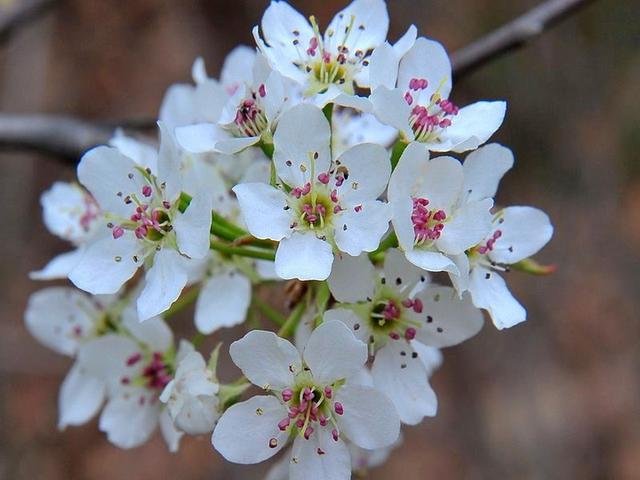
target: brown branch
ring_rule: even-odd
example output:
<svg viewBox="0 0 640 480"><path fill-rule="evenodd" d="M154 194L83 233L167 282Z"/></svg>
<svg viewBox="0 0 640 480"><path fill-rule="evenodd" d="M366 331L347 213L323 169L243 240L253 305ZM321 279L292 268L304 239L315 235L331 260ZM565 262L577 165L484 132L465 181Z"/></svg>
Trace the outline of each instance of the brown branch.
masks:
<svg viewBox="0 0 640 480"><path fill-rule="evenodd" d="M143 129L155 126L153 121L145 120L126 120L119 122L108 122L94 123L68 117L42 114L24 115L0 114L0 147L8 147L22 149L30 149L55 155L73 163L77 162L84 151L94 145L107 143L116 125L125 126L135 129ZM459 78L507 52L524 45L538 36L555 23L594 0L547 0L526 13L456 52L452 56L454 75ZM2 24L0 19L0 34L2 31ZM39 3L52 3L44 0Z"/></svg>
<svg viewBox="0 0 640 480"><path fill-rule="evenodd" d="M0 41L3 41L9 37L13 31L35 19L48 10L57 0L13 0L8 6L0 7Z"/></svg>
<svg viewBox="0 0 640 480"><path fill-rule="evenodd" d="M547 0L524 14L483 37L453 53L452 58L454 76L458 79L485 64L512 50L523 46L530 41L537 37L554 24L592 2L594 0Z"/></svg>

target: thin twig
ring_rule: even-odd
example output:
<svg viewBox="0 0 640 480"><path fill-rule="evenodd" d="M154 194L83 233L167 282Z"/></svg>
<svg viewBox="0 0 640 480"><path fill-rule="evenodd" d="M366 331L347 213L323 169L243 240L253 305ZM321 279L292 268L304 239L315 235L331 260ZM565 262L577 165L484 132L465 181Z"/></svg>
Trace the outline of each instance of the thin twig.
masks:
<svg viewBox="0 0 640 480"><path fill-rule="evenodd" d="M11 35L11 33L21 26L35 19L48 10L57 0L15 0L7 6L0 7L0 42L3 41Z"/></svg>
<svg viewBox="0 0 640 480"><path fill-rule="evenodd" d="M133 129L144 129L153 127L155 123L146 119L102 122L89 122L69 117L42 114L24 115L0 114L0 147L6 147L35 150L55 155L72 163L76 163L84 151L94 145L107 143L116 125L127 126ZM454 76L458 79L503 54L527 43L538 36L555 23L594 0L547 0L526 13L456 52L452 56ZM3 26L0 22L0 33Z"/></svg>
<svg viewBox="0 0 640 480"><path fill-rule="evenodd" d="M452 58L454 76L458 79L485 64L514 49L521 47L541 34L554 24L592 2L594 0L547 0L519 17L453 53Z"/></svg>

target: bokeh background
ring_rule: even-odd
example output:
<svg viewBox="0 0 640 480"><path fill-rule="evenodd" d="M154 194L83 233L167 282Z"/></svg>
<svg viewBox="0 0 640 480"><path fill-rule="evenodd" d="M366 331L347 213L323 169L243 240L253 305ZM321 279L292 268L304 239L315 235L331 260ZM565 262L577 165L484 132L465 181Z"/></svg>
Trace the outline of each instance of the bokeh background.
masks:
<svg viewBox="0 0 640 480"><path fill-rule="evenodd" d="M517 166L504 180L497 201L503 204L533 204L549 212L556 227L555 237L538 259L559 265L551 277L531 277L518 273L509 274L510 287L529 309L529 321L502 333L487 324L479 336L461 346L445 351L445 364L432 380L441 402L438 416L405 431L404 443L384 466L371 472L371 479L640 479L640 107L640 3L635 0L601 0L557 26L524 49L500 58L461 80L454 88L453 100L460 105L478 99L506 99L509 105L506 120L495 139L513 148ZM165 90L172 82L188 81L192 59L202 54L212 75L218 74L225 53L238 43L252 44L249 28L258 23L266 0L60 0L47 14L14 33L0 45L0 111L65 113L93 119L154 117ZM168 454L160 437L133 451L118 451L97 431L97 423L57 432L57 389L70 363L39 346L26 332L21 318L29 294L45 285L28 281L27 274L67 247L46 232L40 217L39 194L57 179L73 179L74 166L45 155L1 151L0 162L0 478L12 479L263 479L267 466L239 467L224 462L212 449L208 438L184 439L179 454ZM533 6L536 0L390 0L391 39L397 38L411 22L452 51ZM345 2L338 0L291 1L306 14L315 13L324 25ZM227 342L242 333L238 330L222 334Z"/></svg>

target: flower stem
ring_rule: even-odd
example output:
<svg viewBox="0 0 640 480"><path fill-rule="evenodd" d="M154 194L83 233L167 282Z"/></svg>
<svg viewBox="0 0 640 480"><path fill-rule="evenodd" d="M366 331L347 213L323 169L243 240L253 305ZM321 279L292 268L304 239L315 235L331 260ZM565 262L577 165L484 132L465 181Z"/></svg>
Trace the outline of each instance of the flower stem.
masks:
<svg viewBox="0 0 640 480"><path fill-rule="evenodd" d="M256 296L254 296L253 301L254 306L268 319L280 327L281 327L285 324L287 319L279 312L268 304Z"/></svg>
<svg viewBox="0 0 640 480"><path fill-rule="evenodd" d="M306 300L301 300L294 308L285 322L277 333L278 336L284 338L288 338L294 333L295 329L299 322L306 309Z"/></svg>
<svg viewBox="0 0 640 480"><path fill-rule="evenodd" d="M190 305L196 300L198 296L200 291L200 287L192 287L185 291L177 301L173 303L169 309L163 313L164 318L167 319L171 317L180 312Z"/></svg>
<svg viewBox="0 0 640 480"><path fill-rule="evenodd" d="M275 261L275 251L261 250L253 248L241 247L237 247L215 240L210 240L210 248L212 249L228 255L234 255L271 261Z"/></svg>
<svg viewBox="0 0 640 480"><path fill-rule="evenodd" d="M391 159L390 159L392 170L396 168L400 158L406 148L407 148L408 144L399 139L394 145L392 150Z"/></svg>

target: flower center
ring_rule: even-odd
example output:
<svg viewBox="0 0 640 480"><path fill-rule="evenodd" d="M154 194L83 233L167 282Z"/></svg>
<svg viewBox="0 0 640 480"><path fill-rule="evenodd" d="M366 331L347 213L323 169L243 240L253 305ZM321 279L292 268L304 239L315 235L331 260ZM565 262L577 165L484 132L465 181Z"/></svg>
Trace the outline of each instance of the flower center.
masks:
<svg viewBox="0 0 640 480"><path fill-rule="evenodd" d="M415 339L417 323L410 320L403 314L405 309L411 309L420 314L424 308L421 300L417 299L412 300L408 298L401 301L389 298L380 298L374 302L370 314L370 319L371 331L374 332L373 342L376 336L380 339L388 337L394 340L398 340L403 337L408 340Z"/></svg>
<svg viewBox="0 0 640 480"><path fill-rule="evenodd" d="M306 370L297 375L304 377L302 382L298 381L294 389L288 388L280 392L287 409L287 416L278 423L279 430L293 432L308 440L318 428L331 427L332 438L337 442L340 435L336 417L344 414L344 408L342 404L334 399L335 393L339 386L335 384L329 385L317 385L308 379L309 375ZM274 449L278 444L276 438L271 438L268 445ZM317 453L322 456L325 452L318 449Z"/></svg>
<svg viewBox="0 0 640 480"><path fill-rule="evenodd" d="M429 142L437 140L440 133L452 124L451 118L458 114L459 108L447 99L442 99L437 91L430 97L430 102L427 106L416 104L412 109L409 119L409 123L414 133L416 141L423 142ZM405 93L404 98L409 105L414 105L414 95L422 90L426 89L429 82L425 79L414 78L410 80L409 89Z"/></svg>
<svg viewBox="0 0 640 480"><path fill-rule="evenodd" d="M413 208L411 218L414 230L415 244L420 245L437 240L440 236L445 226L444 222L447 217L445 212L441 209L437 210L429 208L429 200L425 198L413 198Z"/></svg>
<svg viewBox="0 0 640 480"><path fill-rule="evenodd" d="M84 204L84 210L80 216L79 223L81 227L85 232L89 232L91 228L93 221L97 219L100 213L100 209L94 198L88 193L85 193L83 198Z"/></svg>
<svg viewBox="0 0 640 480"><path fill-rule="evenodd" d="M498 229L492 235L489 239L487 239L486 243L477 247L476 246L476 251L480 254L484 255L488 253L494 249L495 242L502 236L502 231Z"/></svg>
<svg viewBox="0 0 640 480"><path fill-rule="evenodd" d="M234 125L233 133L237 136L244 137L249 137L260 136L269 126L268 120L260 104L259 99L265 97L266 93L265 85L261 84L257 92L252 92L251 98L246 98L241 101L237 109Z"/></svg>
<svg viewBox="0 0 640 480"><path fill-rule="evenodd" d="M306 49L300 43L298 31L293 31L293 38L292 42L298 52L298 60L294 61L294 65L309 75L312 79L311 84L306 94L311 95L325 90L330 84L335 84L349 94L353 93L353 79L358 72L369 63L368 57L371 53L358 50L352 53L346 45L350 36L354 34L354 30L363 31L366 27L362 25L354 26L355 17L351 16L347 19L344 14L340 14L338 24L335 29L329 29L326 33L327 43L324 42L323 37L320 33L315 17L311 16L310 21L314 31L314 36L310 39Z"/></svg>
<svg viewBox="0 0 640 480"><path fill-rule="evenodd" d="M132 379L124 375L121 379L122 385L134 384L139 386L143 386L150 390L160 393L173 378L173 371L171 366L166 360L161 352L153 352L147 362L142 368L141 372L138 377ZM127 367L132 367L138 364L145 359L142 353L138 352L127 358L125 362Z"/></svg>
<svg viewBox="0 0 640 480"><path fill-rule="evenodd" d="M138 239L156 242L164 238L173 229L171 222L172 206L170 202L162 200L161 194L161 190L155 183L151 177L149 177L150 183L143 186L140 191L141 197L134 193L123 197L124 203L128 205L135 205L134 213L128 219L116 224L110 222L106 225L112 229L112 235L114 239L118 239L124 235L126 229L133 231ZM160 193L160 195L154 195L154 189ZM123 196L122 192L118 192L117 196Z"/></svg>

